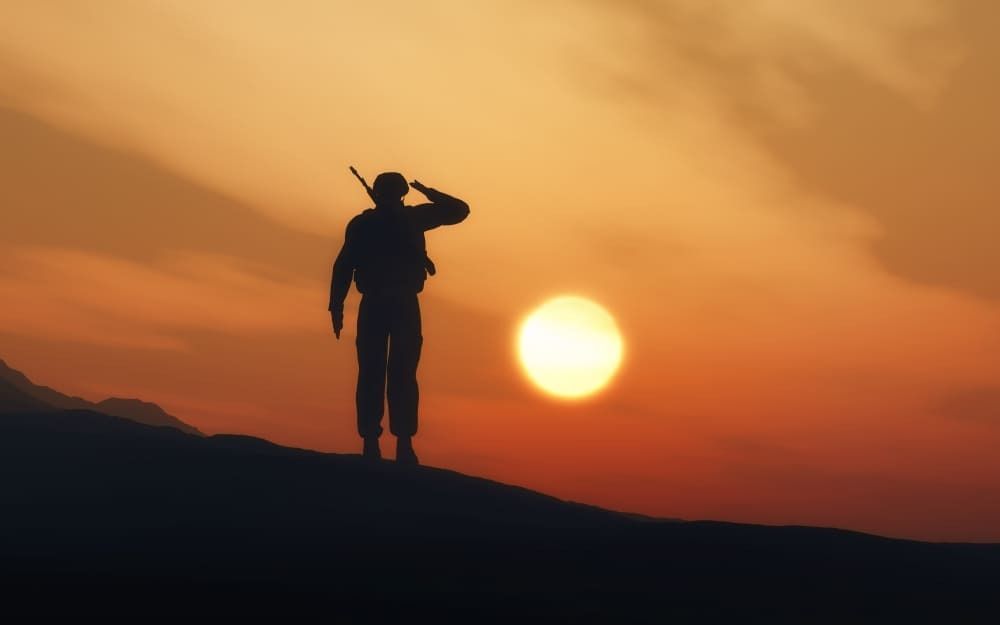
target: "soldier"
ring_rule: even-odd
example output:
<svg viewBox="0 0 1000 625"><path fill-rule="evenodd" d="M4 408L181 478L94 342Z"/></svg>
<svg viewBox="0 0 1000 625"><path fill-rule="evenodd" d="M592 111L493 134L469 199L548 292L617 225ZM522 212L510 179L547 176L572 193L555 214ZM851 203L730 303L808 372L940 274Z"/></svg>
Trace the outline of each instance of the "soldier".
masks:
<svg viewBox="0 0 1000 625"><path fill-rule="evenodd" d="M369 459L381 459L379 439L386 395L388 399L390 432L397 437L396 462L413 465L419 464L411 442L417 431L418 386L416 374L422 343L420 309L417 294L422 291L426 277L435 273L434 266L426 254L425 231L462 222L470 212L467 203L415 181L409 184L401 173L387 172L377 176L371 189L358 174L376 205L351 219L346 230L344 244L334 263L329 306L334 331L338 339L343 326L343 304L353 279L362 295L358 316L356 343L359 369L356 393L357 428L364 441L363 456ZM404 205L403 200L411 185L431 202L412 206Z"/></svg>

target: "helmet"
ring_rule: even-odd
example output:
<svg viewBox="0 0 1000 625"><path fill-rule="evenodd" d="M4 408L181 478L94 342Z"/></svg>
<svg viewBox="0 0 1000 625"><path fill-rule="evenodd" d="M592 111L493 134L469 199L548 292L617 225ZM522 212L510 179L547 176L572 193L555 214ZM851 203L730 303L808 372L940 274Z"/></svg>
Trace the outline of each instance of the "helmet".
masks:
<svg viewBox="0 0 1000 625"><path fill-rule="evenodd" d="M405 177L401 174L397 172L385 172L378 175L375 179L373 185L373 190L376 200L385 200L394 201L400 199L408 193L409 189L409 185Z"/></svg>

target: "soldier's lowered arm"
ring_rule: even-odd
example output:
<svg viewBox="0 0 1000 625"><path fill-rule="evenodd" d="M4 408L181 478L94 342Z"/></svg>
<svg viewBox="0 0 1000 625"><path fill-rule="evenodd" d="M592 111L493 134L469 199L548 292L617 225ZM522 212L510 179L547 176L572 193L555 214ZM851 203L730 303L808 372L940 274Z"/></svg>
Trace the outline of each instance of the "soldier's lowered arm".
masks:
<svg viewBox="0 0 1000 625"><path fill-rule="evenodd" d="M352 281L355 265L352 241L352 221L346 229L344 243L334 263L331 279L329 307L335 336L339 339L343 324L343 314L344 303Z"/></svg>

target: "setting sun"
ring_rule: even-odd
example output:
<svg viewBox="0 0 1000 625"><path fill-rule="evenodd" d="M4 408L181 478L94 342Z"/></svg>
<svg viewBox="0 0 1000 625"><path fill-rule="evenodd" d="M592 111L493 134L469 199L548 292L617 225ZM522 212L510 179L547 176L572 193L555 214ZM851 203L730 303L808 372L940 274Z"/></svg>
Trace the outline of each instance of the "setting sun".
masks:
<svg viewBox="0 0 1000 625"><path fill-rule="evenodd" d="M613 317L602 307L590 300L575 296L561 296L549 300L526 317L521 326L518 337L518 350L520 361L529 377L539 388L555 396L565 398L579 398L595 393L607 384L619 367L622 356L622 339Z"/></svg>

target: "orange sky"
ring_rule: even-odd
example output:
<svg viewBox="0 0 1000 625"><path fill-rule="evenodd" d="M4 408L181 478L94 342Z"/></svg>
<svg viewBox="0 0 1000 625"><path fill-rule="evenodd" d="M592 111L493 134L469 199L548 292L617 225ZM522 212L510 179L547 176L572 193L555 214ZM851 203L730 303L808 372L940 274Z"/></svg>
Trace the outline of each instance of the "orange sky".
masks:
<svg viewBox="0 0 1000 625"><path fill-rule="evenodd" d="M656 515L757 522L832 525L907 537L1000 541L1000 262L997 163L1000 45L994 35L1000 9L979 1L861 0L500 2L299 2L106 2L100 4L7 2L0 32L0 357L42 383L92 399L122 394L151 400L207 432L239 431L298 446L355 453L353 315L359 297L350 295L347 340L334 341L325 309L330 267L347 220L366 205L363 192L345 169L396 170L469 201L473 214L464 224L427 235L439 271L423 294L425 329L419 450L425 462L545 490L558 496ZM515 363L513 333L525 312L560 292L591 296L614 314L625 336L627 360L611 387L588 401L565 404L538 394Z"/></svg>

